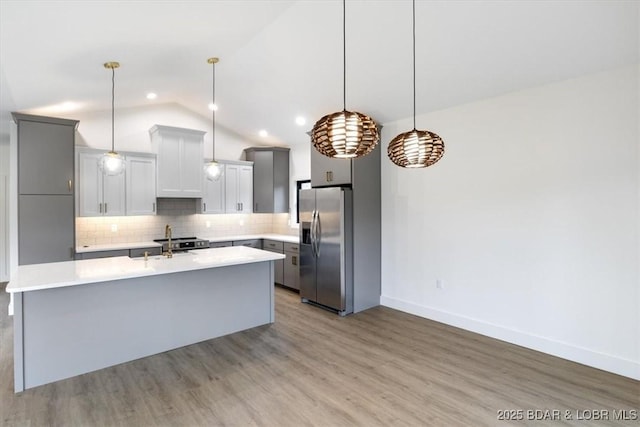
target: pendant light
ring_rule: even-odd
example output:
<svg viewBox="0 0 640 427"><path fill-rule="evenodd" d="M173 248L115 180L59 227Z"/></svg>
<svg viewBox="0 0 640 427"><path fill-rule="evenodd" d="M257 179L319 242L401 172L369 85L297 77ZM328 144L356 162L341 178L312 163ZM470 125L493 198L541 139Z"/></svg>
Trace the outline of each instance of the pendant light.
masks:
<svg viewBox="0 0 640 427"><path fill-rule="evenodd" d="M213 57L207 60L208 64L212 64L213 73L212 71L212 96L213 108L211 108L212 112L212 158L211 162L205 163L204 170L206 178L211 181L217 181L221 178L223 170L221 165L215 161L215 112L216 108L215 99L215 64L219 62L219 58Z"/></svg>
<svg viewBox="0 0 640 427"><path fill-rule="evenodd" d="M115 152L114 147L114 110L115 88L115 69L120 67L120 63L111 61L104 64L104 67L112 70L112 91L111 102L112 106L111 123L111 150L102 156L99 161L99 169L106 175L118 175L124 172L125 168L125 162L124 157Z"/></svg>
<svg viewBox="0 0 640 427"><path fill-rule="evenodd" d="M421 168L430 166L440 160L444 153L444 141L436 134L429 131L416 129L416 88L415 21L415 0L413 0L413 130L397 135L389 144L387 152L389 157L392 162L401 167L410 168Z"/></svg>
<svg viewBox="0 0 640 427"><path fill-rule="evenodd" d="M326 115L316 122L311 132L311 141L316 150L327 157L338 158L355 158L364 156L372 151L379 141L379 134L375 121L366 115L358 112L346 111L346 2L343 0L343 111Z"/></svg>

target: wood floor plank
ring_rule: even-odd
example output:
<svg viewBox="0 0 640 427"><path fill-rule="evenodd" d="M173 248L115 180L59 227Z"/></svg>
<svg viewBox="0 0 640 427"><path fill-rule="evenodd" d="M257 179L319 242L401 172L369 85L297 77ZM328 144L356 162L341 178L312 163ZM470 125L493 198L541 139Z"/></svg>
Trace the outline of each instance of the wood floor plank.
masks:
<svg viewBox="0 0 640 427"><path fill-rule="evenodd" d="M19 394L13 394L13 366L12 319L5 314L9 296L0 287L0 425L13 426L349 426L496 426L519 425L639 426L638 420L575 420L578 411L610 410L640 410L640 382L383 307L344 317L301 303L298 294L276 287L276 323L208 341L28 390ZM549 423L528 419L516 421L497 420L498 410L524 410L559 409L564 418ZM564 411L568 411L575 419L564 417Z"/></svg>

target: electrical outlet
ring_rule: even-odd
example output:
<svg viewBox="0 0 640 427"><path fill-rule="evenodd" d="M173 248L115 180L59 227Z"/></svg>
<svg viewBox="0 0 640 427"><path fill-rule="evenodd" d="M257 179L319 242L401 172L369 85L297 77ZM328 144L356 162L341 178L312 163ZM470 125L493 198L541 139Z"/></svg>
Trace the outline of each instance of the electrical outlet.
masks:
<svg viewBox="0 0 640 427"><path fill-rule="evenodd" d="M444 281L441 279L436 279L436 288L441 290L444 289Z"/></svg>
<svg viewBox="0 0 640 427"><path fill-rule="evenodd" d="M118 225L116 224L111 224L111 231L113 232L117 232L118 230Z"/></svg>
<svg viewBox="0 0 640 427"><path fill-rule="evenodd" d="M211 222L207 220L206 223L206 228L210 228L211 226Z"/></svg>

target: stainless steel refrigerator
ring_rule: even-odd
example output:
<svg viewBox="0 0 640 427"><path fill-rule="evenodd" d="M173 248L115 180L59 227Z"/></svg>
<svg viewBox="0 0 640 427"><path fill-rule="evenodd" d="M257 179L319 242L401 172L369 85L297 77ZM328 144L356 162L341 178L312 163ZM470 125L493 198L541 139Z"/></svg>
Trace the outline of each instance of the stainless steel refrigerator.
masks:
<svg viewBox="0 0 640 427"><path fill-rule="evenodd" d="M299 200L300 222L300 294L303 302L311 302L336 311L342 316L353 312L353 202L351 189L338 187L300 190Z"/></svg>

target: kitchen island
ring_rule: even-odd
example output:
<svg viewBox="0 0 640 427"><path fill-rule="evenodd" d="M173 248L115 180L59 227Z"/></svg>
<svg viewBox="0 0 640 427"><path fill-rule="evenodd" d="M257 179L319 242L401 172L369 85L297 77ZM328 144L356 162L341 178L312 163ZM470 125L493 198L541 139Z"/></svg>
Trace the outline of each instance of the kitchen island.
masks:
<svg viewBox="0 0 640 427"><path fill-rule="evenodd" d="M19 266L5 289L14 297L14 388L16 392L44 384L258 326L274 322L274 260L283 259L284 255L246 247L225 247L174 254L173 259L160 256L145 258L117 257Z"/></svg>

